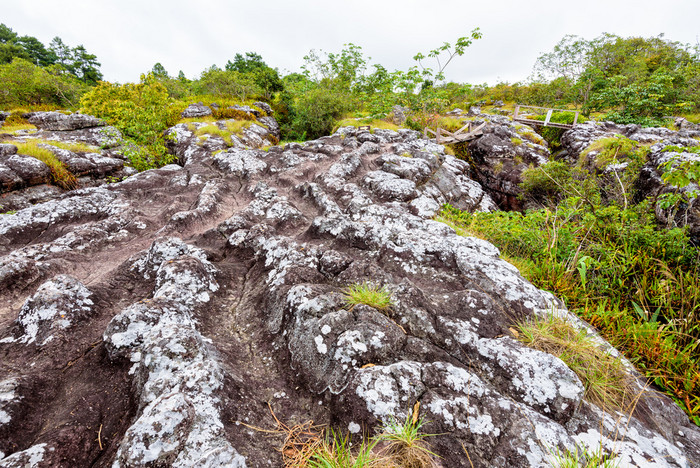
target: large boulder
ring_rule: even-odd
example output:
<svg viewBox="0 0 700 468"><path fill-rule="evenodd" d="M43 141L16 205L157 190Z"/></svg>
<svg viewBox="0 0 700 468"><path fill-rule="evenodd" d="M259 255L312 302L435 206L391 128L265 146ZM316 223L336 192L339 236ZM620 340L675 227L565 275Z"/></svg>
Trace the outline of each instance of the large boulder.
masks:
<svg viewBox="0 0 700 468"><path fill-rule="evenodd" d="M585 400L583 383L559 358L523 346L512 331L514 321L556 314L612 351L588 326L571 315L559 299L533 286L486 241L461 235L433 218L445 202L476 212L496 209L492 198L469 176L471 167L413 131L363 130L345 126L333 135L264 150L230 146L216 153L182 135L181 163L141 173L118 183L66 193L62 197L0 217L0 356L0 467L97 466L261 467L282 465L284 435L265 437L272 431L324 423L355 438L380 430L383 424L405 420L409 408L419 408L431 446L443 467L543 467L559 452L600 449L626 466L692 467L700 464L700 432L674 403L629 376L638 399L634 412L611 414ZM393 305L384 311L367 304L348 305L345 293L349 285L369 283L386 288Z"/></svg>

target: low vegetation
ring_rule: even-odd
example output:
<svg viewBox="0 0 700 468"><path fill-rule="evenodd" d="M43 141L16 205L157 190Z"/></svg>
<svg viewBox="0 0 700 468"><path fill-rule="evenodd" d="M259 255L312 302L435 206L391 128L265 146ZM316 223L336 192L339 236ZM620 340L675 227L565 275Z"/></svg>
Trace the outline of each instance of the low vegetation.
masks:
<svg viewBox="0 0 700 468"><path fill-rule="evenodd" d="M351 308L359 304L364 304L381 311L387 311L392 307L393 301L390 292L384 286L380 286L365 282L366 283L356 283L348 286L344 292L345 303Z"/></svg>
<svg viewBox="0 0 700 468"><path fill-rule="evenodd" d="M559 358L579 377L585 388L584 398L609 412L619 411L628 412L630 403L634 401L636 392L622 361L601 348L585 329L577 329L567 321L554 315L538 317L516 325L517 339L532 348L549 353Z"/></svg>
<svg viewBox="0 0 700 468"><path fill-rule="evenodd" d="M49 149L41 146L41 142L35 140L24 143L15 143L18 149L18 153L31 156L43 162L48 165L51 171L51 178L53 183L65 189L75 189L77 186L77 179L66 167Z"/></svg>

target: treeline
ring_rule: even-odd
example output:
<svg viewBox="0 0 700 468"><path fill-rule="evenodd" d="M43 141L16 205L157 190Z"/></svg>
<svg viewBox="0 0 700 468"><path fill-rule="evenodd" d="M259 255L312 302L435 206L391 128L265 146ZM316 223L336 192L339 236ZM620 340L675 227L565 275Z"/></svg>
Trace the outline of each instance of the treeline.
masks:
<svg viewBox="0 0 700 468"><path fill-rule="evenodd" d="M238 53L223 66L212 65L194 79L187 78L183 72L172 75L158 62L148 74L164 87L171 99L181 102L196 100L208 103L237 101L241 103L263 100L271 104L281 125L284 139L310 139L329 133L344 115L385 118L397 104L407 109L407 126L418 129L431 124L436 115L456 107L466 108L499 100L534 105L577 108L590 115L622 123L664 124L664 116L682 114L691 117L700 111L700 47L667 40L662 36L647 38L636 37L624 38L609 33L591 40L567 35L551 51L540 56L528 81L490 85L446 82L446 67L482 35L477 27L467 36L413 57L416 65L406 70L389 70L381 64L373 64L358 45L348 44L339 52L310 51L300 71L283 76L256 52ZM97 60L81 46L70 48L57 37L46 47L34 37L20 36L4 25L0 25L0 80L5 85L0 91L0 106L7 108L44 104L78 108L81 96L102 78Z"/></svg>
<svg viewBox="0 0 700 468"><path fill-rule="evenodd" d="M83 45L72 47L65 44L60 37L55 37L47 47L34 36L20 36L6 25L0 23L0 81L3 85L0 89L0 106L50 105L65 106L76 106L81 95L92 85L96 84L103 76L99 70L100 64L95 55L89 53Z"/></svg>

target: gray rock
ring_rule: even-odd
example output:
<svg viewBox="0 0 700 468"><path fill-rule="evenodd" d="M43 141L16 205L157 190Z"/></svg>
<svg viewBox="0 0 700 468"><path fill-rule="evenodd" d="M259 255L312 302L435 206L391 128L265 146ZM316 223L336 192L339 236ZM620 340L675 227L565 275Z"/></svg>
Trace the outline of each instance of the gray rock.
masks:
<svg viewBox="0 0 700 468"><path fill-rule="evenodd" d="M397 125L403 125L407 119L406 115L409 111L408 109L402 106L396 105L392 107L391 115L392 113L392 122Z"/></svg>
<svg viewBox="0 0 700 468"><path fill-rule="evenodd" d="M0 144L0 157L5 156L9 156L17 153L17 148L15 145L2 143L4 144Z"/></svg>
<svg viewBox="0 0 700 468"><path fill-rule="evenodd" d="M93 308L92 294L81 282L70 276L60 275L41 285L35 294L22 305L16 325L16 332L14 337L3 338L0 342L17 342L27 344L36 343L37 346L43 346L60 335L64 335L67 329L91 315Z"/></svg>
<svg viewBox="0 0 700 468"><path fill-rule="evenodd" d="M35 185L47 183L51 180L51 170L45 163L33 157L19 154L16 154L8 157L0 157L0 163L7 167L23 180L25 185Z"/></svg>
<svg viewBox="0 0 700 468"><path fill-rule="evenodd" d="M633 415L608 414L582 399L582 383L557 357L527 348L513 339L512 322L554 313L597 340L603 350L617 353L552 295L533 286L486 241L457 235L452 228L433 219L440 206L448 202L472 211L493 210L494 200L469 176L473 168L413 131L377 131L370 133L348 128L305 144L295 143L267 151L233 147L213 156L184 125L174 127L182 164L143 172L118 183L66 193L59 198L0 217L0 316L8 318L0 331L3 365L13 372L0 374L0 383L13 379L22 383L8 400L25 402L20 417L13 406L9 429L0 438L1 462L28 463L26 448L45 444L41 461L45 466L58 466L69 457L76 466L98 463L116 466L282 466L280 440L264 437L252 427L274 430L270 409L283 425L306 421L329 422L335 430L374 433L387 421L403 422L417 402L431 446L443 466L468 466L465 449L475 467L546 467L553 452L598 447L630 466L693 467L700 461L700 432L672 401L639 384L640 397ZM51 339L40 347L19 342L25 334L11 319L20 316L21 304L34 304L41 285L69 272L89 285L94 308L64 330L45 320ZM382 309L346 301L346 287L366 282L386 289L392 306ZM492 141L507 141L525 131L492 116ZM512 149L500 151L496 142L490 146L497 158L515 157ZM67 413L75 424L66 430Z"/></svg>
<svg viewBox="0 0 700 468"><path fill-rule="evenodd" d="M270 105L264 102L263 102L258 101L253 103L253 105L259 108L266 113L266 116L271 117L273 114L273 110ZM265 116L260 116L263 117Z"/></svg>
<svg viewBox="0 0 700 468"><path fill-rule="evenodd" d="M519 199L521 178L522 172L530 166L536 167L549 161L550 153L545 141L541 138L533 137L534 131L529 127L514 123L508 119L498 116L484 116L487 120L487 125L483 131L485 135L469 143L469 151L472 161L472 175L486 190L502 209L510 210L523 208Z"/></svg>
<svg viewBox="0 0 700 468"><path fill-rule="evenodd" d="M10 113L9 112L1 111L0 112L0 126L10 115Z"/></svg>
<svg viewBox="0 0 700 468"><path fill-rule="evenodd" d="M70 114L65 114L58 112L34 112L28 119L30 123L41 130L54 131L70 131L97 127L101 127L106 125L104 121L98 118L88 115L78 113Z"/></svg>
<svg viewBox="0 0 700 468"><path fill-rule="evenodd" d="M181 118L192 118L203 117L207 116L212 115L212 111L210 107L205 106L200 102L198 103L194 103L189 105L181 114Z"/></svg>

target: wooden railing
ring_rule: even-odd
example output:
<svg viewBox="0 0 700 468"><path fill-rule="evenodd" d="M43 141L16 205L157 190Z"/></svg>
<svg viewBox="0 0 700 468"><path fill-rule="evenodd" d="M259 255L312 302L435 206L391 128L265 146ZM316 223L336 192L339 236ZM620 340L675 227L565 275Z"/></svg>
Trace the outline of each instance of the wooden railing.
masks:
<svg viewBox="0 0 700 468"><path fill-rule="evenodd" d="M579 111L564 109L560 109L540 107L532 106L516 105L512 120L529 125L551 127L567 129L571 129L577 122L579 115ZM547 110L546 116L544 121L520 116L519 115L521 108ZM567 112L575 114L573 124L568 124L555 122L551 122L551 119L553 112Z"/></svg>
<svg viewBox="0 0 700 468"><path fill-rule="evenodd" d="M435 136L435 139L438 144L452 144L460 142L469 141L477 138L483 135L483 129L486 124L485 122L475 127L473 122L468 122L465 126L454 132L450 132L439 127L434 131L426 127L424 130L424 137L427 138L429 133Z"/></svg>

